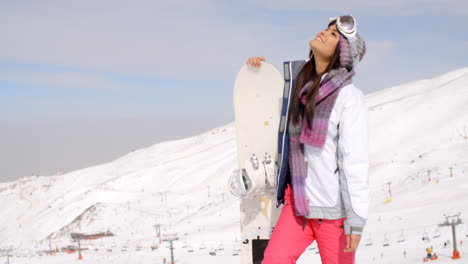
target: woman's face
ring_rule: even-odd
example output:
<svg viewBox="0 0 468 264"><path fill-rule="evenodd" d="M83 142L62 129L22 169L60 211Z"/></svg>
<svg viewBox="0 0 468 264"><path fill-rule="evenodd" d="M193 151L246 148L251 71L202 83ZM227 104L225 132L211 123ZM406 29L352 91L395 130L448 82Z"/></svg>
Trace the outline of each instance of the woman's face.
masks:
<svg viewBox="0 0 468 264"><path fill-rule="evenodd" d="M317 34L316 38L310 41L309 44L315 56L319 56L318 57L324 60L330 61L334 54L339 40L339 32L338 32L335 24L330 26L326 29L321 31Z"/></svg>

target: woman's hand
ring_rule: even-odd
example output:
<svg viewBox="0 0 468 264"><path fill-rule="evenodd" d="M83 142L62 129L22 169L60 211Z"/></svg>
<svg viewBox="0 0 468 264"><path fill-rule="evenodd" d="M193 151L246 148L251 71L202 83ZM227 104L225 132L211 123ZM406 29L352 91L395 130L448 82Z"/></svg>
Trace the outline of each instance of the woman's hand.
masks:
<svg viewBox="0 0 468 264"><path fill-rule="evenodd" d="M247 64L248 65L252 67L260 68L261 64L261 61L265 61L265 58L260 56L258 57L252 57L248 59Z"/></svg>
<svg viewBox="0 0 468 264"><path fill-rule="evenodd" d="M346 247L344 250L344 252L352 252L356 251L357 248L359 244L361 237L361 235L353 234L349 235L347 235L346 243Z"/></svg>

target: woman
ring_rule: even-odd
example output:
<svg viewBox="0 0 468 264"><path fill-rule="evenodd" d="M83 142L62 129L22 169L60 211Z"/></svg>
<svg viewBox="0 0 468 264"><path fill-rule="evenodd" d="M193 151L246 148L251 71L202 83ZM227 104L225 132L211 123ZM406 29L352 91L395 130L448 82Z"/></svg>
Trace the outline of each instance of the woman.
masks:
<svg viewBox="0 0 468 264"><path fill-rule="evenodd" d="M364 94L351 83L356 64L362 60L366 50L365 43L356 30L356 22L352 16L343 16L330 19L327 29L320 31L309 44L311 49L308 61L294 61L285 63L285 96L283 100L283 109L284 127L280 127L279 159L279 172L277 186L277 206L285 203L267 248L264 254L263 264L282 263L294 263L311 243L316 239L322 263L354 263L355 255L367 217L369 201L368 174L368 115ZM264 57L248 58L247 64L253 67L260 67Z"/></svg>

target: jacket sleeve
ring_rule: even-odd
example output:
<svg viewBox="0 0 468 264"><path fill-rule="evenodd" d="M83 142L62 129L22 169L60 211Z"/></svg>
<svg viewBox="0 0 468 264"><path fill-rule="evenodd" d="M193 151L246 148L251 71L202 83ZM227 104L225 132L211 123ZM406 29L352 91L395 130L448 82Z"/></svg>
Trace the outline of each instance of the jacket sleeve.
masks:
<svg viewBox="0 0 468 264"><path fill-rule="evenodd" d="M340 178L341 192L346 213L346 218L344 225L346 235L352 234L362 234L368 216L369 198L369 182L368 171L369 167L368 140L369 129L368 124L368 110L363 92L355 89L346 101L341 115L339 127L338 150L339 164L342 170Z"/></svg>

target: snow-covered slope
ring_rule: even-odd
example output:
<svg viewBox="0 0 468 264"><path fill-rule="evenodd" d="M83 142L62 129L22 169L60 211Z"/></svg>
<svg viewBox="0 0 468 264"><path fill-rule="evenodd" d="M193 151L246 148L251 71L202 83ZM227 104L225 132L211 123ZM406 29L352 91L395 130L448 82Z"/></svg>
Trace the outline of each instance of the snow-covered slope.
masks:
<svg viewBox="0 0 468 264"><path fill-rule="evenodd" d="M372 257L379 261L382 253L386 256L391 252L399 257L395 263L400 263L404 250L408 251L408 257L414 256L414 262L409 261L404 263L419 262L427 247L433 245L437 252L442 252L444 264L452 253L452 247L443 248L444 241L452 238L450 228L441 227L437 231L437 225L445 220L444 215L453 215L460 212L463 219L468 219L468 88L468 68L463 68L432 79L418 81L387 89L368 95L366 99L369 107L370 125L370 179L372 203L370 209L370 214L363 241L374 240L374 246L362 249L358 255L364 259ZM466 239L468 229L466 225L458 225L457 240ZM430 238L439 231L442 236L428 243L421 240L426 233ZM385 199L388 195L389 182L391 187L392 202L384 204ZM390 242L390 248L381 246L385 236ZM395 242L403 235L407 240L403 243ZM458 250L465 250L465 256L468 251L461 246ZM375 243L380 246L376 252Z"/></svg>
<svg viewBox="0 0 468 264"><path fill-rule="evenodd" d="M184 229L188 230L217 224L221 220L207 218L209 211L213 211L212 203L218 203L219 213L231 224L239 221L223 210L229 210L238 213L237 200L227 193L226 180L234 168L236 156L234 126L231 124L188 139L166 142L133 152L113 162L60 175L41 177L27 177L17 181L0 184L0 200L3 216L0 220L0 246L10 245L28 247L43 244L47 249L49 239L69 242L70 232L81 232L85 233L102 232L109 230L125 241L133 236L135 240L147 239L151 242L155 236L154 224L159 224L164 227L177 226L177 231ZM204 218L204 223L197 223L197 218ZM193 218L191 225L187 224L189 219Z"/></svg>
<svg viewBox="0 0 468 264"><path fill-rule="evenodd" d="M178 256L182 263L194 263L194 258L206 263L220 261L198 248L202 243L208 247L224 243L227 252L221 261L237 264L241 259L230 254L239 239L239 201L229 193L226 183L236 164L235 128L233 123L190 138L162 143L130 153L112 162L60 175L23 178L14 182L0 183L0 248L11 246L20 252L49 249L49 238L53 247L71 245L70 232L91 233L110 231L116 236L100 240L104 247L140 244L147 249L155 239L155 225L160 224L162 234L177 233L180 239ZM367 96L370 120L370 182L372 199L368 221L357 255L357 263L409 263L420 262L426 247L433 245L440 256L439 263L450 263L451 249L443 247L443 242L451 238L451 230L443 226L437 231L437 224L443 221L443 214L449 215L460 212L465 220L468 215L468 141L466 135L468 128L468 67L433 79L418 81L382 90ZM297 262L302 263L319 260L312 245ZM188 253L180 248L183 242L193 246L198 253ZM430 238L436 231L442 235L428 243L420 239L426 233ZM465 239L466 225L458 225L458 240ZM383 204L389 194L387 186L391 186L392 202ZM390 246L382 247L384 239L389 240ZM167 256L168 250L159 248L162 255ZM396 243L403 235L406 242ZM467 254L468 250L460 247L462 254ZM408 257L402 256L405 249ZM118 263L115 259L108 263Z"/></svg>

